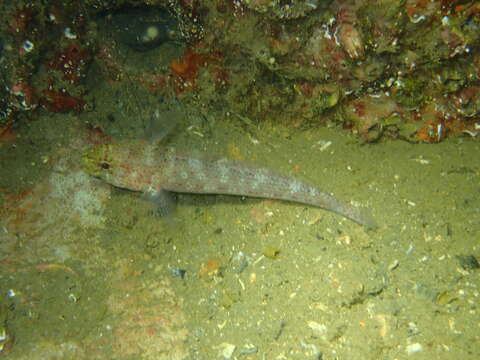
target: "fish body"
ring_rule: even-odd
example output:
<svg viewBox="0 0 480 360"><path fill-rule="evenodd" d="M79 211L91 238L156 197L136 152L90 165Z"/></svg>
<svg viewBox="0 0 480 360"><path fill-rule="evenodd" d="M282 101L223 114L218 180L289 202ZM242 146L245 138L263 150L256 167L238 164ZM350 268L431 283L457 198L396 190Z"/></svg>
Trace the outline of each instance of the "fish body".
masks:
<svg viewBox="0 0 480 360"><path fill-rule="evenodd" d="M362 212L359 208L342 203L332 196L307 183L292 177L283 175L273 170L227 159L207 160L170 152L162 152L152 143L139 141L114 144L105 144L97 146L83 155L83 167L86 172L102 179L114 186L134 191L138 191L151 195L159 194L166 191L184 193L209 194L221 194L276 199L311 205L332 211L356 222L370 229L376 227L375 223L369 214Z"/></svg>

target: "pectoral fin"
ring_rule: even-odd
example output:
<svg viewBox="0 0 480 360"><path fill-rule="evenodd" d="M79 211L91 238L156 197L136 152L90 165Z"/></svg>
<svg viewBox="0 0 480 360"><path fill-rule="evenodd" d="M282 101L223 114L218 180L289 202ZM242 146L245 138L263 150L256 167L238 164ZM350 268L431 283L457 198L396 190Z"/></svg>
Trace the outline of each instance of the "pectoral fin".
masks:
<svg viewBox="0 0 480 360"><path fill-rule="evenodd" d="M146 199L152 202L157 205L158 213L160 216L164 217L172 215L175 209L176 202L175 193L164 190L158 190L160 191L146 193L142 196Z"/></svg>

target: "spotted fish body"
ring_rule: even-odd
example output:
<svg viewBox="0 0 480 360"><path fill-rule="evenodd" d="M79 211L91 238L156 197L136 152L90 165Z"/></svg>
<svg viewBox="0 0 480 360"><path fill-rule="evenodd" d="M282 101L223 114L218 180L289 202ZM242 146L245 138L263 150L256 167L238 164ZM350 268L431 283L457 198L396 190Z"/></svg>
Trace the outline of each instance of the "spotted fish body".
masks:
<svg viewBox="0 0 480 360"><path fill-rule="evenodd" d="M277 199L312 205L334 212L352 220L368 228L375 228L375 222L368 214L363 213L360 209L340 202L330 195L321 191L315 187L294 178L282 175L270 169L246 164L236 161L223 159L217 160L206 160L169 152L162 153L154 144L139 141L114 144L106 144L98 146L83 155L83 167L86 172L102 179L116 187L142 192L153 195L166 191L185 193L208 194L222 194L264 198Z"/></svg>

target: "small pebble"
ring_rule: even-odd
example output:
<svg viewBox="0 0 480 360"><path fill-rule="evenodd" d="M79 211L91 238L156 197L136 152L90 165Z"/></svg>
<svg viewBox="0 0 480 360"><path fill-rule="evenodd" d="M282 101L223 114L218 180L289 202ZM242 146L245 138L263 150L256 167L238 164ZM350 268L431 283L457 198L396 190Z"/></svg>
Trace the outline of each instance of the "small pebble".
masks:
<svg viewBox="0 0 480 360"><path fill-rule="evenodd" d="M478 261L475 256L471 255L458 255L456 257L461 267L465 270L475 270L480 268L480 265Z"/></svg>
<svg viewBox="0 0 480 360"><path fill-rule="evenodd" d="M177 277L181 277L179 278L184 279L186 272L186 270L182 269L172 269L171 271L172 275L176 276Z"/></svg>
<svg viewBox="0 0 480 360"><path fill-rule="evenodd" d="M410 355L419 352L423 351L423 346L419 343L415 343L411 344L406 347L406 351L408 355Z"/></svg>
<svg viewBox="0 0 480 360"><path fill-rule="evenodd" d="M392 271L396 269L399 265L399 261L398 260L394 260L388 267L389 270Z"/></svg>
<svg viewBox="0 0 480 360"><path fill-rule="evenodd" d="M241 349L239 350L240 354L245 355L249 355L257 352L258 350L258 348L253 344L247 344Z"/></svg>
<svg viewBox="0 0 480 360"><path fill-rule="evenodd" d="M270 247L268 247L263 250L263 255L268 258L271 259L277 259L279 254L280 254L280 250L276 248Z"/></svg>
<svg viewBox="0 0 480 360"><path fill-rule="evenodd" d="M236 346L232 344L226 343L222 343L216 347L220 350L219 353L220 356L227 360L231 358L236 348Z"/></svg>

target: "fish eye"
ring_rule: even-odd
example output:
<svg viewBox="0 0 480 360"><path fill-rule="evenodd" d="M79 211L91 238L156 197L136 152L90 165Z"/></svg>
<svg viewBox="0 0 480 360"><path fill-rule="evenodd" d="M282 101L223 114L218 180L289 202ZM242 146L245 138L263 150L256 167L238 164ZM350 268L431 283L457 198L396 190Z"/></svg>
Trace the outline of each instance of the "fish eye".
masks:
<svg viewBox="0 0 480 360"><path fill-rule="evenodd" d="M100 165L102 169L109 169L110 167L110 165L108 163L104 162L102 163L100 164L102 165Z"/></svg>

